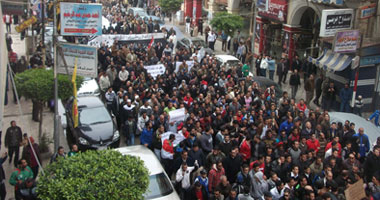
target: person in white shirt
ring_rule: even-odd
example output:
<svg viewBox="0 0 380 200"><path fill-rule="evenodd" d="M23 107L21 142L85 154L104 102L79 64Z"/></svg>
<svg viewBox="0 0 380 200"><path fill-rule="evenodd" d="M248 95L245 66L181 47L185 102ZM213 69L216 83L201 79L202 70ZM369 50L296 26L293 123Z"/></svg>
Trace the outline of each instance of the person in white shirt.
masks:
<svg viewBox="0 0 380 200"><path fill-rule="evenodd" d="M176 181L178 184L179 182L181 187L180 190L180 195L181 199L185 199L186 196L188 196L189 190L191 185L190 176L192 171L195 170L196 167L189 167L186 162L183 162L180 169L176 172Z"/></svg>
<svg viewBox="0 0 380 200"><path fill-rule="evenodd" d="M260 76L262 76L266 77L266 71L268 67L268 61L267 63L268 59L268 56L266 56L264 60L263 58L260 65Z"/></svg>
<svg viewBox="0 0 380 200"><path fill-rule="evenodd" d="M214 50L214 46L216 41L217 36L214 31L211 31L208 36L209 48L213 50Z"/></svg>
<svg viewBox="0 0 380 200"><path fill-rule="evenodd" d="M4 21L6 25L6 29L8 33L11 33L11 27L12 19L11 15L6 14L4 17Z"/></svg>
<svg viewBox="0 0 380 200"><path fill-rule="evenodd" d="M122 83L122 85L124 85L126 81L127 81L129 76L129 72L125 69L125 66L123 66L121 70L122 71L120 71L118 76L120 80Z"/></svg>
<svg viewBox="0 0 380 200"><path fill-rule="evenodd" d="M284 184L279 180L275 181L276 187L272 188L270 191L270 192L272 195L272 199L275 200L279 200L284 194Z"/></svg>
<svg viewBox="0 0 380 200"><path fill-rule="evenodd" d="M104 95L105 93L110 86L110 82L108 77L106 73L103 73L100 78L99 80L99 84L100 88L103 93Z"/></svg>

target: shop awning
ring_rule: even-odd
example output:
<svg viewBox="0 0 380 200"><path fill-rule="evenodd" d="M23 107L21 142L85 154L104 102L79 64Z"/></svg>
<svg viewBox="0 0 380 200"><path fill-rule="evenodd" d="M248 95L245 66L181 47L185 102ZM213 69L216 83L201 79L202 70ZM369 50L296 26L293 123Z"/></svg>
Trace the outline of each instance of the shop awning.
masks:
<svg viewBox="0 0 380 200"><path fill-rule="evenodd" d="M352 57L350 57L350 56L338 53L334 53L330 50L326 50L319 58L314 59L309 57L309 61L316 65L325 70L332 71L341 71L345 69L350 65L352 61Z"/></svg>

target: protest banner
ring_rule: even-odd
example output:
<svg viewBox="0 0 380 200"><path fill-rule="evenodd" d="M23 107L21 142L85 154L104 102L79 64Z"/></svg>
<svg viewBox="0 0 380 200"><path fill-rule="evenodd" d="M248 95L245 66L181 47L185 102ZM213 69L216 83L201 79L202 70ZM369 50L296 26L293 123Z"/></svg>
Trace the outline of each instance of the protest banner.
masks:
<svg viewBox="0 0 380 200"><path fill-rule="evenodd" d="M158 65L154 65L144 66L144 67L147 71L147 73L151 75L155 80L157 76L160 75L164 74L166 70L165 66L162 64L156 64Z"/></svg>
<svg viewBox="0 0 380 200"><path fill-rule="evenodd" d="M186 139L183 135L182 133L166 132L162 134L161 137L161 141L163 145L164 140L169 139L169 136L172 134L176 135L175 136L175 140L173 142L173 146L177 146L180 142Z"/></svg>
<svg viewBox="0 0 380 200"><path fill-rule="evenodd" d="M363 185L363 180L361 179L355 183L347 188L345 191L345 194L346 200L361 200L361 199L366 197L365 191Z"/></svg>
<svg viewBox="0 0 380 200"><path fill-rule="evenodd" d="M180 121L184 121L185 119L185 108L179 108L181 109L177 109L169 112L170 120L169 118L169 123Z"/></svg>

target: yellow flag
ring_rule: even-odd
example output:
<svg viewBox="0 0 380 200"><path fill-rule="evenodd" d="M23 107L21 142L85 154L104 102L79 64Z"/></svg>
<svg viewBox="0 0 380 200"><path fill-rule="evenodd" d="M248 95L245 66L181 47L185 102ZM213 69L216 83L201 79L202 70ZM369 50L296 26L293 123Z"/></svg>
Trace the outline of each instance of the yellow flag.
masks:
<svg viewBox="0 0 380 200"><path fill-rule="evenodd" d="M74 70L72 75L73 93L74 100L73 101L72 108L72 112L74 124L74 128L76 128L78 125L78 113L77 96L77 91L76 82L77 64L77 57L75 60Z"/></svg>

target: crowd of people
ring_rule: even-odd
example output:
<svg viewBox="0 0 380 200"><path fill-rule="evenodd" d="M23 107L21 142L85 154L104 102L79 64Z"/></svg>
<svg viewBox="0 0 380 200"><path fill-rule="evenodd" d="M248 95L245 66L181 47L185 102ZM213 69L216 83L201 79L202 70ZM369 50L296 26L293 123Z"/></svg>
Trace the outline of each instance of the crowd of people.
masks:
<svg viewBox="0 0 380 200"><path fill-rule="evenodd" d="M333 108L337 91L332 82L322 79L327 86L322 88L314 102L318 105L322 95L322 108L311 108L310 103L314 98L313 73L307 76L305 89L308 93L305 99L295 99L301 79L296 67L289 79L292 91L290 96L287 91L277 96L273 87L262 90L249 74L242 71L242 66L227 68L218 64L213 56L207 55L199 61L195 52L181 49L175 52L167 50L159 43L150 48L116 44L112 46L103 45L99 50L100 75L99 81L108 109L117 117L118 125L125 137L127 145L134 145L136 137L140 137L140 143L153 151L161 162L167 173L176 183L176 188L182 199L336 199L344 199L344 190L361 179L365 181L368 198L378 198L380 190L380 172L376 167L380 162L380 139L374 145L370 143L365 129L349 121L337 123L331 121L328 110ZM166 71L154 79L143 66L156 63L165 65ZM169 112L184 107L186 112L185 121L169 123ZM186 139L174 146L175 134L182 134ZM161 135L167 132L175 133L162 142ZM190 69L185 60L194 60L194 65ZM280 82L287 82L287 76L282 76ZM176 62L182 63L176 71ZM359 131L355 132L355 127L359 127Z"/></svg>
<svg viewBox="0 0 380 200"><path fill-rule="evenodd" d="M176 32L168 29L164 43L158 42L149 47L138 44L121 44L117 41L109 46L102 44L98 51L99 75L98 79L103 98L109 111L116 117L118 128L124 136L127 145L134 145L138 136L140 143L153 151L164 167L166 172L173 180L177 191L182 199L197 200L256 200L303 199L307 200L320 199L326 200L345 199L344 191L359 180L364 180L367 199L380 199L380 172L377 167L380 163L380 137L372 145L364 128L347 120L343 124L330 121L329 110L333 109L338 95L342 101L339 108L343 111L348 111L346 99L352 98L347 84L339 93L333 82L317 74L311 65L301 64L297 56L291 67L288 58L283 58L276 64L270 56L261 56L253 62L251 49L238 36L233 41L234 52L245 65L227 67L219 64L214 56L206 55L199 60L198 46L187 49L176 49ZM106 34L129 34L150 33L162 30L151 20L145 21L131 15L124 15L126 6L117 2L104 7L106 17L118 25L103 29ZM14 158L14 163L17 169L12 175L10 183L15 186L16 197L20 196L22 185L30 189L34 183L31 182L38 172L37 158L29 152L29 157L23 154L23 159ZM256 65L256 76L266 76L268 70L269 78L273 80L275 71L277 71L279 85L289 82L292 93L277 94L273 86L263 89L253 79L249 72L251 62ZM14 122L9 130L6 146L12 159L12 153L18 154L21 131ZM186 115L184 121L170 122L169 112L184 107ZM165 66L165 72L154 78L143 66L161 64ZM305 99L295 99L301 83L300 71L304 72L305 87L306 95ZM52 159L52 163L60 156L66 156L61 146ZM177 134L181 134L185 138L177 145L173 145ZM162 140L161 136L168 132L173 132L168 139ZM190 59L195 63L190 68L187 63ZM291 68L293 72L287 81L287 74ZM73 146L72 156L77 152L77 147ZM0 164L7 159L5 154L0 160ZM226 43L227 37L222 34L222 40ZM5 176L0 172L2 182ZM322 109L319 101L322 96ZM177 61L182 63L177 67ZM312 107L311 102L317 105Z"/></svg>

